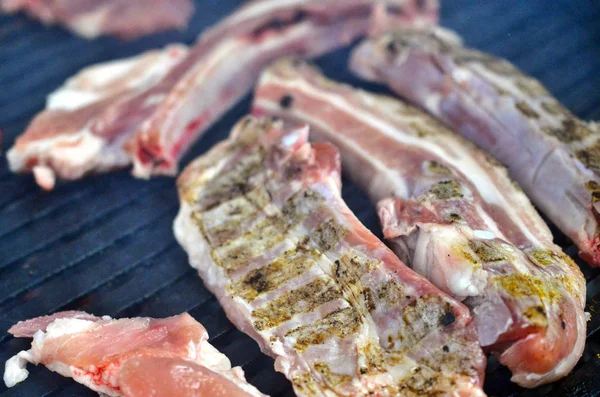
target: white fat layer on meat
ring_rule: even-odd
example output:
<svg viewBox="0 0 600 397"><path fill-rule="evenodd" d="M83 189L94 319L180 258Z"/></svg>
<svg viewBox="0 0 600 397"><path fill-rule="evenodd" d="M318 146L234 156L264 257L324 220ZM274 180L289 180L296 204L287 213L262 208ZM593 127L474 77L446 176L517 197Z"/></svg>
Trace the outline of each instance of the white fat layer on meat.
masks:
<svg viewBox="0 0 600 397"><path fill-rule="evenodd" d="M480 268L474 267L472 263L465 261L461 256L462 254L452 247L457 246L468 246L468 241L472 238L469 227L458 228L454 226L433 225L420 230L416 244L412 262L413 269L424 276L446 292L462 300L470 296L482 296L487 286L487 272ZM441 265L437 262L445 260L451 262L446 265Z"/></svg>
<svg viewBox="0 0 600 397"><path fill-rule="evenodd" d="M495 237L494 233L484 230L475 230L473 233L475 237L480 238L478 239L491 240L495 238Z"/></svg>
<svg viewBox="0 0 600 397"><path fill-rule="evenodd" d="M24 150L18 150L15 146L8 151L7 156L11 170L15 172L26 170L26 160L30 158L37 158L40 164L48 164L57 175L65 179L75 179L92 170L101 171L130 164L129 157L116 141L108 146L106 141L92 133L90 129L86 128L76 134L60 135L52 138L30 142Z"/></svg>
<svg viewBox="0 0 600 397"><path fill-rule="evenodd" d="M232 15L226 20L226 25L235 25L249 20L254 18L271 14L275 12L279 9L286 9L298 5L305 5L307 0L268 0L264 1L254 2L249 4L245 7Z"/></svg>
<svg viewBox="0 0 600 397"><path fill-rule="evenodd" d="M139 75L126 81L124 85L117 88L121 90L127 88L134 89L140 87L153 85L162 77L187 54L187 47L178 44L169 46L162 50L153 50L134 57L104 63L86 68L70 79L61 87L49 95L46 106L48 110L58 110L73 111L104 99L115 91L106 91L106 86L117 82L137 67L140 71ZM138 67L147 64L144 70Z"/></svg>
<svg viewBox="0 0 600 397"><path fill-rule="evenodd" d="M220 352L213 346L207 341L203 341L200 345L198 353L194 352L195 353L189 357L198 357L198 363L209 368L210 369L218 372L223 371L227 371L231 369L231 364L229 359L224 354ZM196 348L192 341L190 343L195 350Z"/></svg>
<svg viewBox="0 0 600 397"><path fill-rule="evenodd" d="M65 335L82 332L100 326L93 321L71 318L62 318L54 321L47 326L46 332L39 330L34 335L31 349L27 351L22 351L8 360L6 363L4 375L4 381L7 387L12 387L27 378L29 373L26 369L27 363L32 363L36 365L42 360L44 345L46 340L59 337ZM54 362L46 365L50 369L64 376L72 377L72 373L71 368L63 363Z"/></svg>
<svg viewBox="0 0 600 397"><path fill-rule="evenodd" d="M105 5L103 6L98 6L91 11L77 16L70 21L69 22L69 26L76 32L85 38L89 39L93 39L103 34L103 28L111 12L110 7Z"/></svg>
<svg viewBox="0 0 600 397"><path fill-rule="evenodd" d="M514 222L533 244L543 245L523 222L518 212L505 199L503 194L491 180L490 176L472 156L468 148L465 148L462 142L451 139L445 139L445 147L433 142L408 134L398 133L398 129L370 113L352 105L343 97L339 95L319 92L302 80L286 81L269 74L263 78L265 83L270 81L275 85L288 87L306 92L310 95L325 101L349 114L403 145L420 148L436 155L457 170L470 170L463 175L475 186L482 197L489 204L497 205L502 208L510 218ZM400 122L407 124L409 116L402 115ZM419 122L419 116L414 121ZM500 233L498 237L503 237Z"/></svg>
<svg viewBox="0 0 600 397"><path fill-rule="evenodd" d="M28 377L29 373L25 366L29 363L33 361L33 357L29 351L21 351L16 355L7 360L5 366L5 370L3 378L5 385L10 388L23 381Z"/></svg>

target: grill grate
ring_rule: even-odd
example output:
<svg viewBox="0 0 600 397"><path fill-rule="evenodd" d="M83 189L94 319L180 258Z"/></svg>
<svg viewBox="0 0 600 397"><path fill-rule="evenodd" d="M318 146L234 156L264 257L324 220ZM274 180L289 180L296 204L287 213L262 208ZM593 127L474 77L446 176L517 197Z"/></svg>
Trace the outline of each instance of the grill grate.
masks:
<svg viewBox="0 0 600 397"><path fill-rule="evenodd" d="M52 193L40 192L29 176L13 176L8 170L3 155L0 159L0 363L27 346L28 342L9 337L5 331L16 321L60 310L77 309L118 317L142 315L160 317L188 311L207 327L213 344L230 357L234 365L243 365L249 380L264 392L274 396L293 396L289 381L273 370L272 360L261 353L254 342L231 325L215 299L188 265L186 255L174 240L171 229L178 202L172 178L159 178L146 182L132 179L126 171L94 177L60 186ZM442 7L442 24L458 31L468 44L507 58L542 81L564 104L582 118L600 119L600 7L592 0L556 0L551 2L511 0L495 1L446 0ZM4 148L9 148L33 115L43 107L46 95L81 68L90 64L131 55L172 42L192 43L197 34L241 4L241 0L198 0L198 11L187 31L166 33L124 44L108 37L86 43L58 27L46 28L22 16L0 16L0 127L5 131ZM588 281L589 338L583 358L570 376L554 384L527 391L510 383L508 371L490 362L485 390L493 396L600 396L600 273L579 261ZM31 368L28 381L9 391L0 385L0 397L35 396L95 396L89 390L42 368ZM184 165L227 135L233 123L248 111L248 97L206 134L185 159ZM333 78L385 93L382 88L360 82L347 71L346 62L349 49L344 49L319 59L318 64ZM381 236L375 211L358 189L346 181L342 195L367 226ZM553 227L557 242L572 256L576 249Z"/></svg>

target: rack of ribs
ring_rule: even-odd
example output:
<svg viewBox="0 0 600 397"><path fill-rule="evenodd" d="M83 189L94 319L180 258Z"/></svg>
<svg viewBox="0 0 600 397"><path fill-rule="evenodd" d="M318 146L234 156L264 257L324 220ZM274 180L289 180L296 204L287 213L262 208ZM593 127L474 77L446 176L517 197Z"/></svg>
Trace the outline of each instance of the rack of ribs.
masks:
<svg viewBox="0 0 600 397"><path fill-rule="evenodd" d="M408 0L351 0L342 2L317 0L261 0L248 3L199 36L195 45L188 50L179 45L163 51L164 62L156 64L144 60L158 56L155 51L129 59L99 65L83 70L49 98L46 110L36 117L8 154L11 169L16 172L34 171L38 182L43 188L52 189L55 178L76 179L92 172L102 172L134 164L133 173L136 177L147 178L154 174L176 174L180 157L214 122L250 91L261 70L275 59L285 55L315 57L343 46L368 33L375 33L397 26L409 25L422 26L437 20L437 1ZM68 101L56 100L67 97Z"/></svg>
<svg viewBox="0 0 600 397"><path fill-rule="evenodd" d="M98 317L82 312L68 311L20 322L9 329L9 333L22 338L33 338L31 349L21 352L8 360L5 367L4 381L9 388L27 378L29 372L25 369L26 363L41 364L64 376L69 377L104 396L119 397L146 397L151 396L172 397L212 397L218 395L236 397L266 397L245 381L243 370L238 367L232 368L229 359L209 344L207 331L187 313L163 319L139 318L112 319L106 316Z"/></svg>
<svg viewBox="0 0 600 397"><path fill-rule="evenodd" d="M277 120L246 117L235 126L230 137L190 164L178 179L181 205L174 227L176 238L187 252L192 266L197 269L205 284L216 296L231 321L241 330L255 339L265 353L275 358L275 367L291 381L297 396L386 395L418 396L433 395L458 396L483 396L482 385L485 358L479 346L468 309L441 291L406 266L354 216L341 197L340 159L337 149L329 143L308 144L308 126L286 131Z"/></svg>
<svg viewBox="0 0 600 397"><path fill-rule="evenodd" d="M600 135L596 124L581 121L562 105L536 80L527 76L507 61L464 47L453 33L439 28L423 30L399 30L364 42L354 52L351 63L353 70L364 78L386 84L396 93L423 108L506 164L512 177L519 183L536 206L578 246L583 259L596 266L600 265L600 203Z"/></svg>
<svg viewBox="0 0 600 397"><path fill-rule="evenodd" d="M0 0L0 9L7 13L14 13L22 11L48 25L53 24L59 24L67 27L84 38L91 39L104 35L113 35L123 39L132 39L162 31L177 28L184 28L193 14L194 4L192 0L50 0Z"/></svg>
<svg viewBox="0 0 600 397"><path fill-rule="evenodd" d="M400 258L439 287L470 307L482 347L498 355L500 361L511 369L514 381L523 386L532 387L561 378L573 368L581 356L585 342L585 281L576 264L553 243L551 233L521 190L508 178L506 170L486 154L421 111L393 98L369 93L326 79L317 68L297 59L286 59L278 62L264 72L257 86L253 107L253 114L280 117L291 125L310 123L314 139L329 141L339 147L347 175L363 189L377 206L384 234Z"/></svg>

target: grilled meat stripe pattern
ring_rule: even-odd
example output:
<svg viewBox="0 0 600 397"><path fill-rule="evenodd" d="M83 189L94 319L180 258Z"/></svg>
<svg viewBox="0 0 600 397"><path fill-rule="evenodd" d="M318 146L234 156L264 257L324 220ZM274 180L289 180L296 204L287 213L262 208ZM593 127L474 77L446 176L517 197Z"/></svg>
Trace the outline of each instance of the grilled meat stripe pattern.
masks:
<svg viewBox="0 0 600 397"><path fill-rule="evenodd" d="M472 310L481 345L500 356L500 361L510 368L515 382L530 387L555 380L567 374L579 360L585 343L585 281L576 264L552 242L551 233L522 192L507 176L506 170L487 155L422 112L395 99L358 90L326 79L317 68L296 59L286 59L278 62L264 72L256 89L253 112L258 115L281 117L291 125L310 123L314 138L332 142L339 147L348 176L364 189L377 206L385 237L389 239L399 256L440 288L466 303Z"/></svg>
<svg viewBox="0 0 600 397"><path fill-rule="evenodd" d="M231 321L258 342L263 351L276 359L276 369L288 376L298 396L382 395L423 396L480 396L485 359L478 345L468 310L402 264L385 245L374 237L352 214L340 197L339 153L327 143L307 144L307 127L286 132L271 118L257 119L248 117L237 124L230 138L193 162L178 179L181 207L174 226L176 236L207 286L217 297Z"/></svg>
<svg viewBox="0 0 600 397"><path fill-rule="evenodd" d="M600 194L600 137L596 124L581 121L562 105L536 80L526 75L507 61L462 46L459 39L451 32L440 28L421 30L400 30L367 40L356 49L352 57L352 69L359 75L370 80L385 83L399 95L422 107L464 136L492 154L508 166L511 176L520 184L531 199L579 248L581 257L594 266L600 265L599 211L598 198Z"/></svg>
<svg viewBox="0 0 600 397"><path fill-rule="evenodd" d="M437 21L437 1L395 0L349 0L344 2L315 0L260 0L247 3L222 21L199 36L194 46L188 49L183 46L173 46L163 52L164 62L144 62L155 56L153 51L133 58L97 65L83 70L50 97L46 109L38 115L8 154L11 169L16 172L33 171L39 184L46 189L52 189L56 178L72 180L93 172L104 172L134 164L133 173L135 177L147 178L154 174L176 174L179 158L211 125L251 89L262 68L281 56L288 55L314 57L348 44L356 38L406 24L422 26ZM69 100L57 102L56 98Z"/></svg>
<svg viewBox="0 0 600 397"><path fill-rule="evenodd" d="M4 381L9 388L26 379L29 372L25 369L26 363L41 364L62 375L69 377L104 396L119 397L146 397L151 396L172 397L211 397L218 396L243 397L266 397L247 382L240 367L231 368L229 359L208 343L208 335L204 327L186 313L163 319L139 318L111 319L108 315L101 318L83 312L67 311L19 322L8 330L13 336L33 338L32 348L21 352L7 361L4 374Z"/></svg>

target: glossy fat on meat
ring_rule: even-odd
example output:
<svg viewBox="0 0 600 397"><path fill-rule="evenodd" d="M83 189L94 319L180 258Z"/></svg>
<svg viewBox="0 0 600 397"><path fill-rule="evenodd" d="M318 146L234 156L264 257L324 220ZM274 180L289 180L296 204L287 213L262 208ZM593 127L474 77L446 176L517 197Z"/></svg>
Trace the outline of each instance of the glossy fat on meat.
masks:
<svg viewBox="0 0 600 397"><path fill-rule="evenodd" d="M396 93L422 107L464 136L492 154L507 166L511 175L522 187L537 207L578 246L583 259L596 266L600 264L599 209L597 198L600 191L600 162L599 158L600 136L594 124L581 121L562 105L536 80L526 75L507 61L462 46L459 39L451 32L438 28L422 30L401 30L365 41L355 51L352 57L352 69L362 77L387 84Z"/></svg>
<svg viewBox="0 0 600 397"><path fill-rule="evenodd" d="M222 382L224 390L239 388L249 396L263 396L255 389L246 383L242 369L231 367L229 360L208 343L208 335L204 327L186 313L163 319L139 318L113 319L106 317L99 318L83 312L69 311L20 322L8 331L18 337L33 337L32 347L8 360L5 367L4 380L7 386L11 387L27 378L26 363L41 364L64 376L70 377L97 392L116 397L136 395L136 375L132 367L141 361L145 368L156 364L155 360L161 358L175 360L163 362L175 368L181 367L181 363L189 362L188 371L193 372L202 367L198 376L203 376L215 389ZM126 378L128 393L123 392L119 381ZM177 387L181 391L187 386L182 378ZM178 375L177 371L165 374L164 379ZM131 359L140 360L125 366ZM193 385L189 385L189 392L193 393ZM123 367L127 373L122 374Z"/></svg>
<svg viewBox="0 0 600 397"><path fill-rule="evenodd" d="M192 15L194 10L193 0L25 0L0 0L0 7L4 12L11 13L22 11L46 24L59 24L67 27L79 35L88 39L92 39L102 35L113 35L125 39L133 39L165 30L185 27Z"/></svg>
<svg viewBox="0 0 600 397"><path fill-rule="evenodd" d="M230 320L241 330L255 339L263 351L275 358L275 368L291 380L297 396L374 395L426 396L481 396L485 361L467 308L439 290L407 267L353 215L341 198L340 161L338 149L328 143L308 144L308 127L286 130L271 118L257 119L248 116L235 126L230 137L190 164L178 179L181 207L174 225L176 238L188 253L191 265L197 269L206 286L215 294Z"/></svg>
<svg viewBox="0 0 600 397"><path fill-rule="evenodd" d="M437 286L470 306L481 345L498 356L513 371L513 381L531 387L563 377L575 366L583 351L586 333L585 305L585 281L576 264L553 243L550 231L521 190L508 178L506 170L493 159L419 110L389 97L372 94L326 79L318 69L299 60L281 60L264 72L256 89L253 110L255 114L280 117L293 126L308 123L312 126L314 139L331 141L340 148L347 176L363 188L377 206L384 234L400 257Z"/></svg>
<svg viewBox="0 0 600 397"><path fill-rule="evenodd" d="M125 362L119 372L118 381L122 394L127 397L146 397L150 396L171 397L241 397L256 396L256 393L248 392L226 377L203 366L178 358L133 358Z"/></svg>
<svg viewBox="0 0 600 397"><path fill-rule="evenodd" d="M206 130L251 89L262 68L280 56L291 55L315 57L348 44L358 37L400 26L423 26L437 21L437 0L350 0L341 2L334 0L260 0L246 3L232 14L199 36L195 44L189 51L183 46L173 46L162 52L152 51L127 60L117 61L85 69L50 96L46 109L35 118L9 154L10 169L17 172L33 172L38 184L47 190L53 187L56 179L76 179L93 172L106 172L133 164L133 175L145 179L155 174L176 174L179 160L186 151Z"/></svg>

